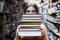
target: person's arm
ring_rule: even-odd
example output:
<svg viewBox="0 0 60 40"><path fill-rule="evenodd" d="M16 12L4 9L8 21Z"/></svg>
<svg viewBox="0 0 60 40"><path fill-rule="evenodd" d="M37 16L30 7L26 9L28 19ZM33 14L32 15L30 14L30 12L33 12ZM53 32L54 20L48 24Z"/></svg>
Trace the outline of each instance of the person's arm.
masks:
<svg viewBox="0 0 60 40"><path fill-rule="evenodd" d="M18 36L16 35L14 39L15 40L20 40Z"/></svg>
<svg viewBox="0 0 60 40"><path fill-rule="evenodd" d="M16 34L14 40L20 40L20 39L17 33L18 29L19 26L18 25L16 32Z"/></svg>
<svg viewBox="0 0 60 40"><path fill-rule="evenodd" d="M44 39L42 40L49 40L47 34L47 30L45 29L43 33L44 33Z"/></svg>
<svg viewBox="0 0 60 40"><path fill-rule="evenodd" d="M42 30L43 34L43 40L49 40L47 34L47 30L45 25L40 26L44 29Z"/></svg>

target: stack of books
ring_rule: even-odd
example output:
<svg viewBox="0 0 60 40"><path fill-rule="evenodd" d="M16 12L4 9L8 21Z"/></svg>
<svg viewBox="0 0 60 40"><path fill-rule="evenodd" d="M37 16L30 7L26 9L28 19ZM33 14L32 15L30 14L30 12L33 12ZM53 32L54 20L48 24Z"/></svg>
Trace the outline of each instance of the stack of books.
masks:
<svg viewBox="0 0 60 40"><path fill-rule="evenodd" d="M21 23L18 27L17 29L18 35L19 36L42 36L42 33L40 28L42 26L40 25L41 23L42 17L41 19L42 15L38 14L23 14L22 16Z"/></svg>

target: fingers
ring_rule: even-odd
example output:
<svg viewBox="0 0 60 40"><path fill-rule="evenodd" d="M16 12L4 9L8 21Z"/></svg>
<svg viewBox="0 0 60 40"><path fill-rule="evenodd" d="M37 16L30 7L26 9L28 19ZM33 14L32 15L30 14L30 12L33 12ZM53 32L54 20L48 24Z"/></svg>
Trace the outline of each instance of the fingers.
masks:
<svg viewBox="0 0 60 40"><path fill-rule="evenodd" d="M46 31L46 26L42 24L41 25L42 32Z"/></svg>

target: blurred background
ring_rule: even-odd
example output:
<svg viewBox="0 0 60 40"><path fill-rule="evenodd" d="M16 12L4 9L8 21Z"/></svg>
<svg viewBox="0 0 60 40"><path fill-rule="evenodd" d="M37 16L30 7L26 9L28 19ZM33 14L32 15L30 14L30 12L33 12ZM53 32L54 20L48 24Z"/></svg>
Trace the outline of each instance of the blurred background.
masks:
<svg viewBox="0 0 60 40"><path fill-rule="evenodd" d="M48 34L49 40L60 40L60 0L0 0L0 23L1 21L0 26L0 40L14 40L15 35L17 26L19 25L22 17L23 12L24 14L23 10L26 4L33 3L34 3L38 6L39 12L39 14L41 14L43 18L42 21L43 24L47 26L46 27L48 31L47 36Z"/></svg>

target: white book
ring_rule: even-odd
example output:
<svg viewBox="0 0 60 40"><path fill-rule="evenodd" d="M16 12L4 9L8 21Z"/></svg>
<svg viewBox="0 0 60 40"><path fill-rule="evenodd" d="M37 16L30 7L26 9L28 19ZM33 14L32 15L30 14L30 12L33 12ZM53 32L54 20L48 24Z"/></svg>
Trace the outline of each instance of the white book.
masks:
<svg viewBox="0 0 60 40"><path fill-rule="evenodd" d="M19 31L18 34L18 36L42 36L42 33L39 31Z"/></svg>

